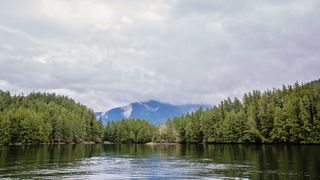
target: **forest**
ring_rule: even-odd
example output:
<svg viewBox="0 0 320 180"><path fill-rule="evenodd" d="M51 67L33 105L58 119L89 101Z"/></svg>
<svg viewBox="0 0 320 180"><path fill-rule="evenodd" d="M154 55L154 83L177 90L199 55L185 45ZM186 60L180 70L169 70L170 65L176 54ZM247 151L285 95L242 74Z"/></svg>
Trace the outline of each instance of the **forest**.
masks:
<svg viewBox="0 0 320 180"><path fill-rule="evenodd" d="M157 133L158 129L147 121L142 119L124 119L120 121L109 122L106 127L105 130L105 140L107 141L114 142L135 143L145 143L154 141L157 136L156 132Z"/></svg>
<svg viewBox="0 0 320 180"><path fill-rule="evenodd" d="M223 143L227 142L244 143L299 143L306 144L310 143L315 144L320 144L320 80L300 85L297 83L292 86L284 86L280 89L267 90L266 92L254 91L243 95L242 101L236 98L232 100L229 98L222 101L219 105L207 110L200 109L193 113L181 117L175 118L169 122L174 125L176 134L179 142L214 142Z"/></svg>
<svg viewBox="0 0 320 180"><path fill-rule="evenodd" d="M94 116L93 111L69 98L65 96L59 96L55 94L45 93L30 93L28 96L18 95L11 96L9 92L0 91L0 144L19 143L64 143L89 141L94 142L101 142L103 138L104 127Z"/></svg>
<svg viewBox="0 0 320 180"><path fill-rule="evenodd" d="M172 119L168 119L164 124L154 125L143 119L125 119L118 121L110 122L104 127L100 120L95 119L93 111L67 97L48 93L31 93L27 96L19 95L11 96L9 92L0 91L0 144L17 143L69 143L73 142L78 143L87 141L94 142L106 141L120 143L144 143L151 142L170 143L174 142L181 143L284 143L307 144L320 144L320 79L306 84L283 85L281 89L274 89L261 92L256 90L245 94L241 100L237 98L227 98L211 108L198 110Z"/></svg>
<svg viewBox="0 0 320 180"><path fill-rule="evenodd" d="M320 79L306 84L283 85L282 89L275 89L262 92L256 90L245 94L241 100L228 98L224 100L219 104L209 109L200 109L194 112L172 119L168 119L164 125L154 126L142 120L124 120L107 124L106 128L105 139L114 142L145 142L149 141L158 142L202 143L284 143L307 144L320 144ZM138 137L146 137L143 139Z"/></svg>

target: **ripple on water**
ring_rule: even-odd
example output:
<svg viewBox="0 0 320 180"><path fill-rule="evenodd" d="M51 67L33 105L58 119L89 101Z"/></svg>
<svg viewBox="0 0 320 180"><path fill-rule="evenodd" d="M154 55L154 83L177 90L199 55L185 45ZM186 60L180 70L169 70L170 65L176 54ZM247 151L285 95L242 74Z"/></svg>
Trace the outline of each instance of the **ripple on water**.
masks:
<svg viewBox="0 0 320 180"><path fill-rule="evenodd" d="M2 153L2 157L0 165L0 179L10 178L19 179L92 179L96 180L103 179L133 179L137 178L152 179L224 179L247 178L284 179L288 178L299 179L308 178L315 179L319 179L318 154L320 146L308 146L306 148L299 146L289 146L295 154L290 156L291 160L286 162L288 156L284 156L285 152L278 148L275 152L270 145L263 149L249 148L253 146L243 145L215 145L205 146L205 152L202 145L178 146L174 149L159 149L147 146L139 146L140 150L134 145L121 145L121 149L114 149L99 145L79 145L78 148L66 146L67 151L59 149L53 153L51 148L47 150L40 147L29 148L33 151L16 152L11 149ZM240 147L242 147L242 153L238 153ZM97 148L92 150L91 146Z"/></svg>
<svg viewBox="0 0 320 180"><path fill-rule="evenodd" d="M105 179L150 178L164 178L177 177L181 179L188 179L196 178L200 175L204 175L208 176L207 172L214 170L219 170L229 168L224 164L214 164L210 162L206 163L175 158L169 157L159 157L155 156L139 158L135 158L128 156L105 156L103 157L95 157L83 159L77 163L69 164L62 167L53 166L43 169L38 169L31 171L21 173L24 177L28 177L28 175L35 177L40 177L43 179L52 179L55 177L61 177L67 179L91 179ZM210 177L219 177L218 175Z"/></svg>

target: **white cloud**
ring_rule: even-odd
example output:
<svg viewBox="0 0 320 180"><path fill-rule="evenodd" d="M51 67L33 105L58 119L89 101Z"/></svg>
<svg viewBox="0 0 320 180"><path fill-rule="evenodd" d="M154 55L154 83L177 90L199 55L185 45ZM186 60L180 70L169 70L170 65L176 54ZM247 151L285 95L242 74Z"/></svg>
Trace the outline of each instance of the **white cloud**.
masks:
<svg viewBox="0 0 320 180"><path fill-rule="evenodd" d="M125 118L129 118L132 112L132 110L133 110L131 105L126 105L128 106L124 106L122 109L124 110L123 115Z"/></svg>
<svg viewBox="0 0 320 180"><path fill-rule="evenodd" d="M133 22L129 17L125 16L123 16L121 20L121 21L130 25L134 23Z"/></svg>
<svg viewBox="0 0 320 180"><path fill-rule="evenodd" d="M41 0L39 4L39 11L41 15L43 15L53 21L56 21L56 23L62 23L67 26L72 27L83 26L87 26L91 24L100 23L110 23L114 21L115 12L114 12L113 8L108 5L105 1L86 1L82 0L78 1L70 0L72 1L58 0L53 1L47 0Z"/></svg>
<svg viewBox="0 0 320 180"><path fill-rule="evenodd" d="M320 4L316 1L236 1L204 0L200 1L184 0L167 0L155 1L145 0L115 1L93 0L87 1L59 0L55 1L39 0L24 2L13 0L1 3L0 12L0 89L9 90L15 93L37 91L55 92L67 95L96 110L102 111L115 106L121 106L134 101L157 99L174 103L207 103L214 104L228 96L239 96L248 90L270 88L297 81L308 81L319 78L320 37L318 35L320 14L318 10Z"/></svg>

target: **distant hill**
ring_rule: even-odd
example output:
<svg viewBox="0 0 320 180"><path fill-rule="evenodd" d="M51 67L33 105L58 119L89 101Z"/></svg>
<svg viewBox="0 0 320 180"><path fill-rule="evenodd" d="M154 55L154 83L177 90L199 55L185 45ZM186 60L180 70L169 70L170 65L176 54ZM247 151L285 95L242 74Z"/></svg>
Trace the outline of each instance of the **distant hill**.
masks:
<svg viewBox="0 0 320 180"><path fill-rule="evenodd" d="M178 105L174 105L153 100L143 102L138 102L132 103L126 106L114 108L105 112L95 112L96 118L101 119L104 124L106 124L110 121L116 121L120 120L124 118L142 118L147 120L153 124L157 124L165 122L166 119L176 117L186 113L195 111L201 107L204 108L210 107L208 105L194 104Z"/></svg>

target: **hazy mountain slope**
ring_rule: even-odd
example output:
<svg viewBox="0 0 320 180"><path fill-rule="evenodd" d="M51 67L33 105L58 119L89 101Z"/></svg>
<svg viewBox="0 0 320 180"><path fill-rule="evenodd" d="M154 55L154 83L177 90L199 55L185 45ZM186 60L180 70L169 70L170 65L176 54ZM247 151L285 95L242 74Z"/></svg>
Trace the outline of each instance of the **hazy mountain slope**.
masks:
<svg viewBox="0 0 320 180"><path fill-rule="evenodd" d="M111 120L116 121L125 118L142 118L147 120L153 124L158 124L164 122L168 118L179 116L186 113L194 111L202 107L207 109L208 105L192 105L194 104L186 105L174 105L153 100L148 101L132 103L126 106L114 108L105 112L95 112L97 119L101 119L104 124Z"/></svg>

